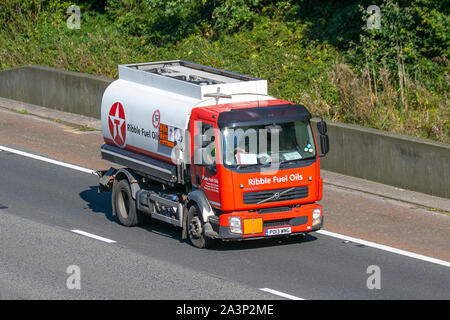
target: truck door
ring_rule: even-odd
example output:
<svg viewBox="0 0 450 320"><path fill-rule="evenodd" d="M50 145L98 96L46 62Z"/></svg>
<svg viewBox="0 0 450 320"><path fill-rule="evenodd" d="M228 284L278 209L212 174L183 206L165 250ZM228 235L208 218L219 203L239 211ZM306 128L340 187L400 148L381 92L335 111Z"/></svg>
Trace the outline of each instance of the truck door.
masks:
<svg viewBox="0 0 450 320"><path fill-rule="evenodd" d="M212 206L220 208L219 179L218 179L216 163L216 155L218 136L218 131L213 123L208 122L201 120L196 120L191 125L191 132L194 132L193 145L193 159L191 159L191 180L194 186L203 190L205 193Z"/></svg>

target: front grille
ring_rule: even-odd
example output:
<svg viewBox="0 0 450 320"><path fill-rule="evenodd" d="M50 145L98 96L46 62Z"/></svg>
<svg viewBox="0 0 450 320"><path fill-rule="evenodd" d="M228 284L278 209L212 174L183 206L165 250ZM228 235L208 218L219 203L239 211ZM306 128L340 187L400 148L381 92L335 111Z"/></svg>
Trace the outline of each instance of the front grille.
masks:
<svg viewBox="0 0 450 320"><path fill-rule="evenodd" d="M290 226L290 219L282 219L284 220L280 220L264 221L263 224L263 228L272 228L284 226Z"/></svg>
<svg viewBox="0 0 450 320"><path fill-rule="evenodd" d="M258 213L261 214L279 213L283 212L287 212L291 211L291 208L288 206L285 206L281 207L277 207L263 208L258 210Z"/></svg>
<svg viewBox="0 0 450 320"><path fill-rule="evenodd" d="M287 226L297 226L306 224L308 222L308 218L307 216L303 216L301 217L291 218L287 219L273 220L263 221L263 228L273 228Z"/></svg>
<svg viewBox="0 0 450 320"><path fill-rule="evenodd" d="M262 191L248 192L243 194L243 200L244 204L256 204L260 202L273 196L278 193L281 193L290 188L286 188L282 189L278 189L266 190ZM263 202L266 203L276 202L306 198L308 195L308 186L299 186L301 187L296 187L289 191L283 194L279 195L279 197Z"/></svg>

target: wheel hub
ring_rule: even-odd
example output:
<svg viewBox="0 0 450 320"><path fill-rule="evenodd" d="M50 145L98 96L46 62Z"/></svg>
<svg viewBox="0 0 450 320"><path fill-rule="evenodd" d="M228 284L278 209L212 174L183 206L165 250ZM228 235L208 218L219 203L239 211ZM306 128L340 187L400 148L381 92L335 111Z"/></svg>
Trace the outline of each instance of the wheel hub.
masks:
<svg viewBox="0 0 450 320"><path fill-rule="evenodd" d="M201 237L202 233L202 229L200 219L196 216L192 218L192 219L189 226L189 231L190 235L194 238L198 238Z"/></svg>

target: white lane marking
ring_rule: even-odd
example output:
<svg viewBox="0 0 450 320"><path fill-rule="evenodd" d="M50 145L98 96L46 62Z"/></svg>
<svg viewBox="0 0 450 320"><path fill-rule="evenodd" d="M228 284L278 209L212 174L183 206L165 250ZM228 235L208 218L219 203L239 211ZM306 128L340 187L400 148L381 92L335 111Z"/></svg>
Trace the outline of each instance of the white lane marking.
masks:
<svg viewBox="0 0 450 320"><path fill-rule="evenodd" d="M259 290L263 291L276 295L292 300L304 300L304 299L288 294L272 289L268 288L260 288Z"/></svg>
<svg viewBox="0 0 450 320"><path fill-rule="evenodd" d="M328 236L333 237L352 242L379 249L386 251L413 258L421 260L432 263L438 264L443 266L450 267L450 262L430 257L403 250L372 242L336 233L324 230L319 230L315 232L321 234Z"/></svg>
<svg viewBox="0 0 450 320"><path fill-rule="evenodd" d="M10 152L19 155L46 162L64 167L87 173L92 174L96 174L96 170L89 169L82 167L55 160L40 156L21 151L2 146L0 144L0 151Z"/></svg>
<svg viewBox="0 0 450 320"><path fill-rule="evenodd" d="M94 238L94 239L109 243L116 243L116 241L106 238L89 233L81 230L70 230L73 232L87 237Z"/></svg>

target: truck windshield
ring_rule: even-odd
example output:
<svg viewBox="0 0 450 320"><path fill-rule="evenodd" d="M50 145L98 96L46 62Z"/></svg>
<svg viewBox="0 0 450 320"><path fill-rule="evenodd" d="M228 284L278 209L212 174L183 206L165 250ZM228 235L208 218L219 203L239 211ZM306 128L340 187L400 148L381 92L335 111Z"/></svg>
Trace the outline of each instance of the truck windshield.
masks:
<svg viewBox="0 0 450 320"><path fill-rule="evenodd" d="M313 136L309 121L294 121L290 122L267 125L240 127L226 127L222 129L223 143L223 164L227 167L237 167L262 166L277 163L281 164L301 160L315 158L316 153Z"/></svg>

